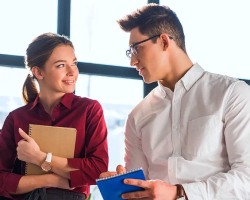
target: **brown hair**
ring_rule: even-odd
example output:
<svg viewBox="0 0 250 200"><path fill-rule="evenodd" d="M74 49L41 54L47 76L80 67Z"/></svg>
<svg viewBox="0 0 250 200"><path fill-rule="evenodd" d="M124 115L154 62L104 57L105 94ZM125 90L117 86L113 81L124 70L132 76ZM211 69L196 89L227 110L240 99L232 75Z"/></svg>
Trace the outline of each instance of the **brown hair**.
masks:
<svg viewBox="0 0 250 200"><path fill-rule="evenodd" d="M74 48L72 43L66 36L60 35L53 33L45 33L41 35L40 35L33 40L29 45L26 51L25 62L25 66L31 71L34 66L41 68L39 69L43 69L46 62L48 60L52 53L55 48L60 45L66 45L70 46ZM33 75L29 74L26 79L23 86L22 94L24 103L27 104L34 101L37 96L38 92L34 80L37 78Z"/></svg>
<svg viewBox="0 0 250 200"><path fill-rule="evenodd" d="M185 37L182 25L179 20L175 12L170 9L169 7L163 6L157 4L151 3L134 12L117 21L121 28L126 32L130 32L134 28L138 27L141 34L146 35L150 37L160 34L165 33L172 37L176 44L180 48L186 53L185 42ZM152 40L154 44L156 42L157 38L153 39Z"/></svg>

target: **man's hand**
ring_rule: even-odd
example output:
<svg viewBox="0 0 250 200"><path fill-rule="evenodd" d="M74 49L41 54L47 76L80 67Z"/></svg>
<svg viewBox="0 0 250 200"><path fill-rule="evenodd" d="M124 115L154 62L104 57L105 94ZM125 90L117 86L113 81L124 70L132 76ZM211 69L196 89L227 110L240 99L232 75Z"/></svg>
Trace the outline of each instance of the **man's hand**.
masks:
<svg viewBox="0 0 250 200"><path fill-rule="evenodd" d="M32 138L28 135L21 129L19 127L19 134L21 135L23 139L18 142L17 151L17 155L19 160L21 160L25 162L34 164L39 165L44 161L46 157L46 153L42 152L37 144L34 140L33 138Z"/></svg>
<svg viewBox="0 0 250 200"><path fill-rule="evenodd" d="M118 165L116 169L116 172L111 172L107 171L109 172L104 172L100 174L99 178L104 178L112 176L116 174L121 174L126 172L125 168L121 165Z"/></svg>
<svg viewBox="0 0 250 200"><path fill-rule="evenodd" d="M123 199L136 200L175 200L175 199L177 195L177 187L169 184L165 182L158 180L153 180L147 181L135 179L125 179L124 182L125 184L132 185L144 188L146 190L144 191L140 191L128 193L123 194L122 197Z"/></svg>

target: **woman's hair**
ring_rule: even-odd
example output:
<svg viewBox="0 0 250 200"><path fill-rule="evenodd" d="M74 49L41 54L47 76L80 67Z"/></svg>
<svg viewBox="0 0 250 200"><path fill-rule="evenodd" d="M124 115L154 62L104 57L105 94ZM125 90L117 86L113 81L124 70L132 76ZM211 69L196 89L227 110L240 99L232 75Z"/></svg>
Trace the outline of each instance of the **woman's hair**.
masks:
<svg viewBox="0 0 250 200"><path fill-rule="evenodd" d="M36 77L34 75L30 75L31 71L34 66L41 68L39 69L44 69L45 64L47 60L48 60L52 53L55 48L60 45L66 45L70 46L74 49L72 42L65 36L56 34L54 33L45 33L41 35L40 35L33 40L29 45L26 51L25 62L25 64L26 68L30 70L30 74L27 77L24 83L22 93L23 100L25 104L32 102L36 99L38 92L37 87L36 89L35 81Z"/></svg>
<svg viewBox="0 0 250 200"><path fill-rule="evenodd" d="M161 6L157 4L151 3L134 12L117 21L123 31L130 32L134 28L138 27L141 34L151 37L155 35L159 35L165 33L172 37L176 44L180 48L186 53L185 42L185 37L182 25L179 20L175 12L170 9L169 7L165 6ZM153 43L155 43L157 39L152 39Z"/></svg>

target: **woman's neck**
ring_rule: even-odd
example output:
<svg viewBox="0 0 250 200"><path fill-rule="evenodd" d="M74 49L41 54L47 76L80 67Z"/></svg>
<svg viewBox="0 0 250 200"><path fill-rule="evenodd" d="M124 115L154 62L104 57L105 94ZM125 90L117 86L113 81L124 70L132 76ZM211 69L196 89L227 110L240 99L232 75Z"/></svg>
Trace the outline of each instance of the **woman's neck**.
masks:
<svg viewBox="0 0 250 200"><path fill-rule="evenodd" d="M54 93L56 92L51 93L40 91L39 95L39 99L45 110L51 117L52 115L52 113L55 106L56 105L59 103L65 94L66 93Z"/></svg>

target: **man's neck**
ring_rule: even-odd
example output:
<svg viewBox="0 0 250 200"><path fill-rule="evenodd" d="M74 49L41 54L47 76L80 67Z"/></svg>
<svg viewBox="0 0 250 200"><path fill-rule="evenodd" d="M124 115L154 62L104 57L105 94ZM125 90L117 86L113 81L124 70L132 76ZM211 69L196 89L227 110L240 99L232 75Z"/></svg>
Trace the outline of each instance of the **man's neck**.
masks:
<svg viewBox="0 0 250 200"><path fill-rule="evenodd" d="M187 72L193 65L192 61L190 59L187 54L186 55L183 51L175 54L170 61L170 71L167 75L167 76L163 78L160 82L163 86L167 87L173 91L174 91L175 85Z"/></svg>

